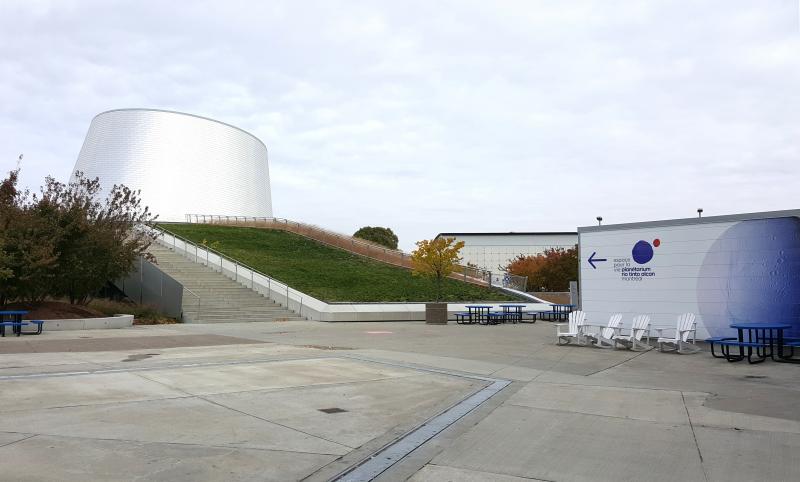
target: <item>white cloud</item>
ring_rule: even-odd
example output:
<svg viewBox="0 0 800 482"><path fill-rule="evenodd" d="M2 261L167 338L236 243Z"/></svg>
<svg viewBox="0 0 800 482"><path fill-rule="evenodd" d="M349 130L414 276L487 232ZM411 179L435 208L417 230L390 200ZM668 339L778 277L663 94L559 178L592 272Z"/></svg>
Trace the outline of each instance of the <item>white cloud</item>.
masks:
<svg viewBox="0 0 800 482"><path fill-rule="evenodd" d="M800 52L796 2L703 1L699 2L638 1L364 2L230 2L3 2L0 6L0 138L5 151L0 166L12 168L20 151L25 153L23 182L36 186L46 174L67 178L91 118L105 109L138 106L182 110L219 119L255 133L269 147L276 214L348 232L366 224L389 225L399 233L402 247L445 230L561 230L591 223L600 214L610 223L687 216L701 205L710 214L798 207L799 196L791 180L797 176L800 126Z"/></svg>

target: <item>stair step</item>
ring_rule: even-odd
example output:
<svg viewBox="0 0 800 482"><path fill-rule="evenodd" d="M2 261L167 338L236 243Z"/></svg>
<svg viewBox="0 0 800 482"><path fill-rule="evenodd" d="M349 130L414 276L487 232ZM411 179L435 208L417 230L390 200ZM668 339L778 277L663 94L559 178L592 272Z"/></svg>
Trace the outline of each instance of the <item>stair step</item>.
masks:
<svg viewBox="0 0 800 482"><path fill-rule="evenodd" d="M159 268L180 282L185 288L183 301L184 321L188 323L217 323L289 321L306 319L239 282L246 279L241 277L239 281L231 279L226 273L222 273L186 257L158 244L154 244L149 250L157 259ZM200 297L200 312L198 318L197 307L197 299L193 294Z"/></svg>

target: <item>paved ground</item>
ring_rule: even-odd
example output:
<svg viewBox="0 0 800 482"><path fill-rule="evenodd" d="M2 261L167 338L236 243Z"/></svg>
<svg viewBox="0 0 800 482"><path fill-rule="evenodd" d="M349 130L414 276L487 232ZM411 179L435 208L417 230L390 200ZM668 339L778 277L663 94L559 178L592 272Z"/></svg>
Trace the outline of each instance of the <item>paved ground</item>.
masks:
<svg viewBox="0 0 800 482"><path fill-rule="evenodd" d="M130 329L46 333L40 337L0 338L0 480L328 480L491 382L474 376L511 380L509 386L380 475L378 480L444 481L603 480L800 481L800 366L767 362L760 365L730 364L704 353L684 356L649 351L645 354L555 345L551 324L495 326L429 326L419 323L368 323L334 324L290 322L139 327Z"/></svg>

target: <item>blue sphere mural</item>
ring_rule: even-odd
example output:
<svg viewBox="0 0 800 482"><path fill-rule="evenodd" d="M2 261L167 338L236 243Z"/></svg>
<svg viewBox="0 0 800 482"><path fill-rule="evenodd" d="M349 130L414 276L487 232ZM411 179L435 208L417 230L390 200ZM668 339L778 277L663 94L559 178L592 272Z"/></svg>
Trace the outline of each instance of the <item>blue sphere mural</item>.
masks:
<svg viewBox="0 0 800 482"><path fill-rule="evenodd" d="M800 220L792 217L742 221L728 228L714 243L702 263L697 284L697 300L703 322L711 336L731 336L735 331L728 326L733 323L786 323L793 326L785 336L800 337Z"/></svg>
<svg viewBox="0 0 800 482"><path fill-rule="evenodd" d="M648 242L643 240L639 240L634 246L632 250L632 257L635 262L639 264L645 264L650 261L653 257L654 253L652 245Z"/></svg>

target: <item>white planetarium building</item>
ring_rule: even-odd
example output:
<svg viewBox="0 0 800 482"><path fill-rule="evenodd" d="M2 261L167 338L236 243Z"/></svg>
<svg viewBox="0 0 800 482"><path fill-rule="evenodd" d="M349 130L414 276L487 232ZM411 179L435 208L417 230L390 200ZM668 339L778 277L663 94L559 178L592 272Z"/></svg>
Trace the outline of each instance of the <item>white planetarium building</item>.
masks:
<svg viewBox="0 0 800 482"><path fill-rule="evenodd" d="M184 113L151 109L119 109L101 113L93 119L73 171L73 176L80 170L89 178L98 177L105 190L118 183L140 190L144 204L163 221L184 221L186 214L210 214L265 217L272 217L272 209L267 148L261 140L244 130L215 120Z"/></svg>

